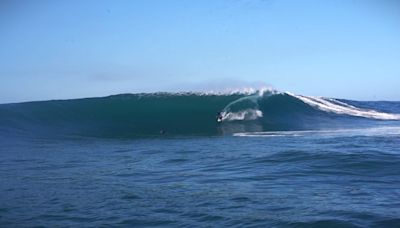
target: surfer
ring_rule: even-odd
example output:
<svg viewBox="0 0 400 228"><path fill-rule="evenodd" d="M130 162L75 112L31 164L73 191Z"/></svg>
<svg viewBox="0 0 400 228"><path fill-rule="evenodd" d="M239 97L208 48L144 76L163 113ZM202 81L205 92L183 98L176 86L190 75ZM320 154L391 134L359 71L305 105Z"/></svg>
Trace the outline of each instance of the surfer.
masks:
<svg viewBox="0 0 400 228"><path fill-rule="evenodd" d="M222 122L222 117L223 119L221 112L218 112L216 116L216 121L218 122Z"/></svg>

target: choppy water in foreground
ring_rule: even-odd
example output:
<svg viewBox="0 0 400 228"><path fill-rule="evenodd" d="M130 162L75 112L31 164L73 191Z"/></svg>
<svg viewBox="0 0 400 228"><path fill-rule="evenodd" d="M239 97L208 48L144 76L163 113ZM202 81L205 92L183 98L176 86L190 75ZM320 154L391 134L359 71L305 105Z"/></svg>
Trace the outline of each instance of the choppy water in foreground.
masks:
<svg viewBox="0 0 400 228"><path fill-rule="evenodd" d="M400 225L400 128L384 127L365 130L294 133L276 136L260 135L211 137L123 140L76 139L61 140L31 139L23 142L10 140L2 143L0 165L0 227L35 226L71 226L75 227L100 226L239 226L261 226L325 227L329 226L352 227L360 226L393 227Z"/></svg>

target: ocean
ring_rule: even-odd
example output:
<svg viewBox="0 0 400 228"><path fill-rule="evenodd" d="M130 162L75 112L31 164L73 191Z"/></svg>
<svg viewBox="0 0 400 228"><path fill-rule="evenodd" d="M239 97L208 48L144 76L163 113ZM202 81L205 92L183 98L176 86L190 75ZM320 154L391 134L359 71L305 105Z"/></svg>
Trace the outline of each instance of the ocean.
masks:
<svg viewBox="0 0 400 228"><path fill-rule="evenodd" d="M400 227L400 102L376 101L371 102L315 97L267 90L265 91L226 93L176 93L124 94L98 98L29 102L0 105L0 227L256 227Z"/></svg>

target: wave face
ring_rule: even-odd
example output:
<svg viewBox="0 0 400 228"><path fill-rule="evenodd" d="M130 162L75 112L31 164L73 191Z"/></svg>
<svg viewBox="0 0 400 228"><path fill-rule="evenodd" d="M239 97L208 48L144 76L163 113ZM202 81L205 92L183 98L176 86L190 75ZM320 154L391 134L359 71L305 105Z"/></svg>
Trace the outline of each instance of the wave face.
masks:
<svg viewBox="0 0 400 228"><path fill-rule="evenodd" d="M400 119L400 107L399 102L363 102L304 96L268 90L249 93L216 94L182 93L125 94L99 98L95 98L33 102L0 105L0 131L1 135L54 136L67 136L104 137L119 138L173 136L218 135L250 132L308 130L337 128L348 128L374 124L397 124ZM223 122L218 123L216 119L219 112Z"/></svg>

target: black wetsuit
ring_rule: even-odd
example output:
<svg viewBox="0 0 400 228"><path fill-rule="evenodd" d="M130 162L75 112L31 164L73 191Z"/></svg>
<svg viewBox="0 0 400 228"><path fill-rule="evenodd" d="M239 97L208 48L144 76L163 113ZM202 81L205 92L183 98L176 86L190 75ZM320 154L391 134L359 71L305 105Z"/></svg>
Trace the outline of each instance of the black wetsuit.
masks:
<svg viewBox="0 0 400 228"><path fill-rule="evenodd" d="M221 122L222 120L222 116L220 111L219 114L218 112L216 118L217 122Z"/></svg>

